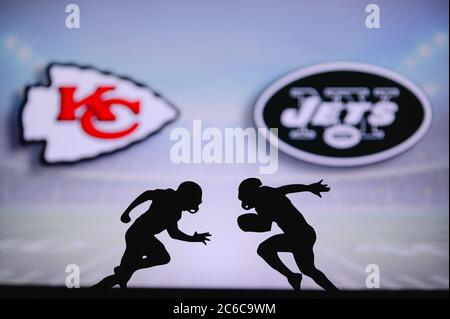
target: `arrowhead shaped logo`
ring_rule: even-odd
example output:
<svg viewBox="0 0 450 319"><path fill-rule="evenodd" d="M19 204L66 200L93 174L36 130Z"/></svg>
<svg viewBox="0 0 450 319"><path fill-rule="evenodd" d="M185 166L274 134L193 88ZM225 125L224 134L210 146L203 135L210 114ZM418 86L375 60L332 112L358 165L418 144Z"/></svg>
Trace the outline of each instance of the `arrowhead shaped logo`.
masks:
<svg viewBox="0 0 450 319"><path fill-rule="evenodd" d="M154 134L178 118L179 112L171 103L149 88L128 78L120 76L91 67L81 66L73 64L50 64L47 68L48 85L44 83L27 87L25 97L21 111L20 120L22 127L22 140L29 143L36 142L44 143L41 157L44 163L50 164L69 163L95 158L101 155L112 153L144 140Z"/></svg>

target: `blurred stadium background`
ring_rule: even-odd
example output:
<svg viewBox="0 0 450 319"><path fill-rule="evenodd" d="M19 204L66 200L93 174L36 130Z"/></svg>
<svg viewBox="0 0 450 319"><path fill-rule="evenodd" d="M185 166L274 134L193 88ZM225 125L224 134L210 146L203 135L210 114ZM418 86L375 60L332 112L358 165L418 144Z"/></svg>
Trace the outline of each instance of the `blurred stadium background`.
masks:
<svg viewBox="0 0 450 319"><path fill-rule="evenodd" d="M280 154L278 174L261 176L264 183L275 186L294 182L308 183L323 179L333 188L322 200L306 193L290 197L317 232L316 254L318 266L342 289L365 289L365 266L372 263L380 265L382 289L449 289L449 190L448 1L377 1L381 9L381 30L369 30L364 26L366 1L228 1L224 2L148 1L75 1L81 7L81 29L72 31L65 28L65 3L54 1L0 1L0 188L0 284L64 285L66 264L79 264L82 286L92 285L111 272L118 263L124 248L124 233L128 226L120 223L119 216L132 200L145 189L176 187L184 179L196 180L204 188L204 201L199 214L183 218L179 227L187 232L208 231L214 235L209 246L174 241L164 233L159 236L172 256L172 262L165 266L137 272L130 282L130 286L192 288L290 288L281 276L270 269L256 254L257 244L270 235L242 233L236 226L236 217L242 213L237 197L237 187L243 178L257 175L258 165L240 165L172 164L169 158L170 130L175 127L191 127L193 119L201 119L204 127L251 127L251 105L257 95L276 78L296 68L321 61L346 60L367 62L393 69L419 84L429 96L434 112L432 127L424 139L406 153L384 162L364 167L343 169L321 167L305 163ZM181 109L181 118L159 134L120 153L71 166L45 167L38 162L40 145L24 146L19 144L17 114L25 85L36 82L43 67L52 61L91 64L142 81L161 93ZM291 268L295 266L290 255L282 255ZM317 289L309 279L305 279L303 287ZM131 217L135 217L146 208L141 206Z"/></svg>

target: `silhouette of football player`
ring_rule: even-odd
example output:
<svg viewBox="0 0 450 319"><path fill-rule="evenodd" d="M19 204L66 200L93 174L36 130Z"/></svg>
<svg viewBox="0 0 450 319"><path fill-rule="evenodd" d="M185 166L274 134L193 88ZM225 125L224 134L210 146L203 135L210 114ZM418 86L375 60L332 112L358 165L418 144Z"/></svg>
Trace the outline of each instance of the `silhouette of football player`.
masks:
<svg viewBox="0 0 450 319"><path fill-rule="evenodd" d="M125 236L126 244L126 249L119 265L114 270L114 274L107 277L94 286L97 288L107 288L112 287L118 284L122 288L126 288L127 284L134 272L140 269L152 267L169 263L171 258L164 245L154 236L166 229L171 238L189 242L203 242L205 245L211 235L208 233L199 233L195 232L192 236L186 234L179 230L177 223L182 218L182 211L187 211L192 214L197 212L202 201L202 190L199 185L191 181L187 181L180 184L177 190L169 189L148 190L143 193L133 201L121 216L121 221L125 223L130 222L130 212L139 205L147 201L152 201L150 208L143 214L137 218L127 231Z"/></svg>
<svg viewBox="0 0 450 319"><path fill-rule="evenodd" d="M299 291L302 279L302 273L311 278L320 286L329 292L338 290L324 274L314 266L314 259L313 246L316 240L316 235L313 227L309 225L301 214L286 196L288 194L308 191L320 197L322 192L327 192L331 189L320 181L310 185L303 185L299 184L282 186L277 188L262 185L261 181L256 178L248 178L240 183L238 197L242 204L242 208L246 210L255 209L258 214L245 214L238 217L238 225L245 232L263 232L270 231L274 221L284 233L272 236L260 244L257 250L258 255L264 259L270 266L285 276L295 291ZM285 266L277 254L280 252L291 252L301 273L295 273Z"/></svg>

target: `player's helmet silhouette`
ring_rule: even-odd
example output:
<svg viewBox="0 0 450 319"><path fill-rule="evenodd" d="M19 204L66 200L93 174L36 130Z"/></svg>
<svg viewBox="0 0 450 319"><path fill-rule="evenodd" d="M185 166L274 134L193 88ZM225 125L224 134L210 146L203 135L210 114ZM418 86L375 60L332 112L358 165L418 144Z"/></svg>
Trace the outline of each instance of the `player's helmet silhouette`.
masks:
<svg viewBox="0 0 450 319"><path fill-rule="evenodd" d="M254 208L254 200L255 192L261 185L262 187L262 181L257 178L248 178L246 179L240 183L239 187L239 191L238 198L241 200L243 209L248 210Z"/></svg>
<svg viewBox="0 0 450 319"><path fill-rule="evenodd" d="M202 202L202 190L200 186L196 183L191 181L187 181L180 184L176 191L179 196L179 198L182 208L192 214L196 213L199 209L199 206Z"/></svg>

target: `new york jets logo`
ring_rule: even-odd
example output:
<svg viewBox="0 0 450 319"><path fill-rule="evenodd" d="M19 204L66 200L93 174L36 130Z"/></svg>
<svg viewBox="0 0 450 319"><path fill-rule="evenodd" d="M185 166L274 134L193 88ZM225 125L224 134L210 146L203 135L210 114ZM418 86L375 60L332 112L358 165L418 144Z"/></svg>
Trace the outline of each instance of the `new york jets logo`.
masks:
<svg viewBox="0 0 450 319"><path fill-rule="evenodd" d="M425 95L419 87L404 77L392 71L368 64L339 62L316 65L295 71L281 78L267 88L257 100L254 110L254 119L258 127L278 128L279 149L292 156L313 163L332 166L357 166L381 161L406 151L421 139L430 127L432 114L431 107Z"/></svg>

